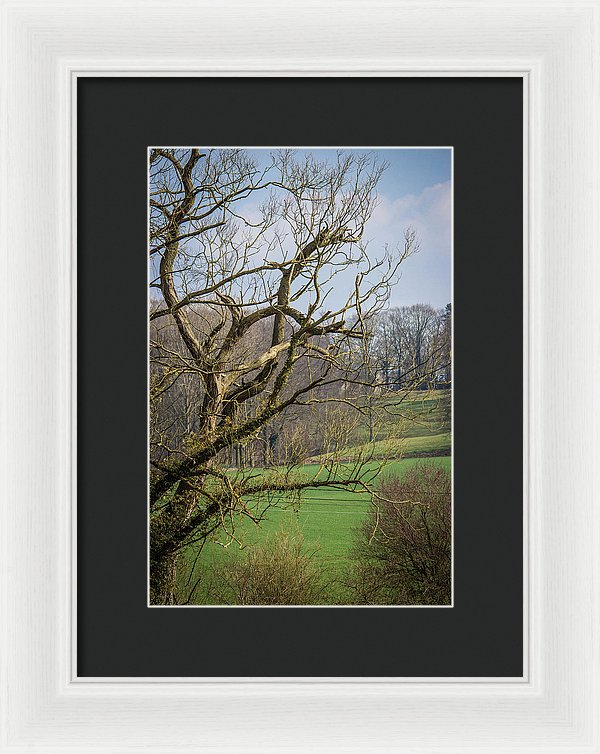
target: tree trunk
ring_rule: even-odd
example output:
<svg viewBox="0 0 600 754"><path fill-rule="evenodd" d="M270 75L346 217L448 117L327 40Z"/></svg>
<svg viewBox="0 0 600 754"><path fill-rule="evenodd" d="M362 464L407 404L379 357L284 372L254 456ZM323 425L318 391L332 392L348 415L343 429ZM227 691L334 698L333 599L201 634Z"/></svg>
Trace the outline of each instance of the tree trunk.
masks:
<svg viewBox="0 0 600 754"><path fill-rule="evenodd" d="M151 552L150 563L150 604L157 605L172 605L177 604L177 553L168 553L159 555L153 558Z"/></svg>
<svg viewBox="0 0 600 754"><path fill-rule="evenodd" d="M180 550L190 532L201 523L196 520L192 526L191 518L197 502L197 493L194 487L184 480L171 500L161 510L151 517L150 526L150 604L177 605L177 567Z"/></svg>

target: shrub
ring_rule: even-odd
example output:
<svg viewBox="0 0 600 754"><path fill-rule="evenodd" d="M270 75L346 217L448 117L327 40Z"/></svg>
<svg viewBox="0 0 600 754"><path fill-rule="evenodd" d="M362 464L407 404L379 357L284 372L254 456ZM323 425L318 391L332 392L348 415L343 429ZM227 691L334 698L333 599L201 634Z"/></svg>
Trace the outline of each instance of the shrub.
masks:
<svg viewBox="0 0 600 754"><path fill-rule="evenodd" d="M357 602L364 604L446 605L451 603L451 481L449 472L434 463L420 462L403 474L402 478L390 478L382 481L374 502L373 513L358 531L354 555L356 559L353 581Z"/></svg>
<svg viewBox="0 0 600 754"><path fill-rule="evenodd" d="M247 549L245 556L233 559L217 568L211 590L213 598L220 604L261 605L306 605L323 603L326 586L322 579L322 570L315 558L316 552L306 552L303 536L300 532L289 532L282 530L261 543Z"/></svg>

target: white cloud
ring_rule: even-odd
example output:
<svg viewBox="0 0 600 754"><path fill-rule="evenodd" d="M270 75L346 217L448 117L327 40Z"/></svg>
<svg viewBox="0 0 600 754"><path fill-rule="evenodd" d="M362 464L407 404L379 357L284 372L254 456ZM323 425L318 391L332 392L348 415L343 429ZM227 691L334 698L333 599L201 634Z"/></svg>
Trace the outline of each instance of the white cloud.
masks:
<svg viewBox="0 0 600 754"><path fill-rule="evenodd" d="M405 228L409 226L414 227L420 239L422 251L435 254L451 254L451 182L445 182L426 187L419 195L409 194L394 199L384 196L380 196L380 203L374 212L366 232L380 240L387 236L390 242L398 242L402 237Z"/></svg>

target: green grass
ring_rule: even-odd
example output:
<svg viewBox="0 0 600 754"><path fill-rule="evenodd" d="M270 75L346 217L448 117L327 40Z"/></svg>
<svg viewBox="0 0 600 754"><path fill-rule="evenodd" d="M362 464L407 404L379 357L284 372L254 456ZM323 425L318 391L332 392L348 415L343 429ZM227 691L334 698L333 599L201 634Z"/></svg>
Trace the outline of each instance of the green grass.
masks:
<svg viewBox="0 0 600 754"><path fill-rule="evenodd" d="M230 539L223 530L219 530L213 541L207 542L198 558L197 547L190 546L184 555L188 563L189 585L199 582L192 601L198 604L211 604L207 585L216 568L228 560L247 556L244 548L260 543L282 529L302 532L307 552L315 552L330 585L331 603L347 601L347 593L342 583L351 563L350 556L357 528L372 513L368 494L347 489L328 488L306 489L293 501L283 495L274 494L261 522L256 525L248 516L237 515L228 525L242 545ZM371 421L363 421L334 455L337 462L335 473L341 478L350 473L359 459L372 458L364 467L373 478L381 467L381 459L388 459L381 475L400 476L422 457L451 470L450 391L415 391L401 401L394 395L374 400L367 406ZM303 480L325 479L327 473L320 465L309 463L294 470L295 478ZM254 469L245 471L231 470L232 477L237 474L262 476L281 473L281 469L267 470ZM256 511L257 500L243 500L251 511Z"/></svg>
<svg viewBox="0 0 600 754"><path fill-rule="evenodd" d="M437 391L415 391L405 396L388 396L382 399L374 400L371 405L373 419L374 441L391 436L407 438L439 434L450 430L450 408L451 394L447 389ZM355 432L355 439L358 444L369 440L369 430L368 425L365 421Z"/></svg>
<svg viewBox="0 0 600 754"><path fill-rule="evenodd" d="M247 547L262 541L267 537L282 529L292 530L297 527L302 532L307 552L315 551L328 580L334 579L331 585L332 603L345 601L346 591L343 585L344 576L350 564L350 554L356 530L363 520L370 515L370 504L368 494L361 492L352 492L346 489L314 488L303 491L300 500L291 503L283 496L273 499L274 507L269 508L263 521L258 526L245 516L239 516L234 520L237 538ZM194 601L198 604L212 604L204 584L209 582L212 569L226 559L244 557L245 553L235 541L225 547L228 538L221 531L217 539L206 544L197 562L189 583L194 584L199 577L200 583L194 594ZM411 466L420 461L416 457L387 462L381 476L400 476ZM320 467L315 465L306 465L298 469L298 475L313 479ZM442 456L429 460L448 469L451 465L451 458ZM197 553L192 545L185 554L190 567L194 562ZM366 466L374 473L379 469L380 463L372 462ZM353 464L340 465L341 473L352 470ZM252 501L246 501L250 508Z"/></svg>
<svg viewBox="0 0 600 754"><path fill-rule="evenodd" d="M450 455L451 447L450 404L451 400L450 391L446 390L437 391L415 391L403 398L393 396L375 400L369 405L365 404L362 408L366 413L365 420L354 430L345 447L340 448L336 454L339 459L355 460L361 457L385 458L438 455ZM371 418L370 423L366 417L370 414Z"/></svg>
<svg viewBox="0 0 600 754"><path fill-rule="evenodd" d="M450 455L451 449L451 433L447 431L439 434L377 440L371 443L347 447L339 451L339 456L344 459L353 460L367 456L377 459L401 456L405 457L421 457Z"/></svg>

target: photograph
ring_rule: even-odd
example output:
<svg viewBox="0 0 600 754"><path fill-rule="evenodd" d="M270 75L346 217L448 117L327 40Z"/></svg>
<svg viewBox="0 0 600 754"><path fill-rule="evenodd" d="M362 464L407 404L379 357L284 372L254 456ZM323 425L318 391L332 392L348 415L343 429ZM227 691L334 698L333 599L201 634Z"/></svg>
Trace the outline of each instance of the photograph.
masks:
<svg viewBox="0 0 600 754"><path fill-rule="evenodd" d="M278 606L283 607L453 607L453 147L430 145L421 147L155 146L148 148L148 605L152 607Z"/></svg>

